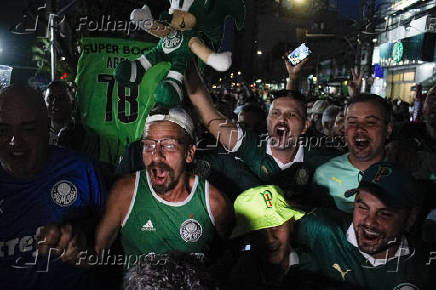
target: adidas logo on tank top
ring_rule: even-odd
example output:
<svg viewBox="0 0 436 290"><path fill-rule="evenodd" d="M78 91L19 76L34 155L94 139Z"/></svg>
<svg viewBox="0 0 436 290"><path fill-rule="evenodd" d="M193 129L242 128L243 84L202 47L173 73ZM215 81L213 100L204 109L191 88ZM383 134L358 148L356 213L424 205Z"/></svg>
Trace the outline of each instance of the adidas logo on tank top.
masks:
<svg viewBox="0 0 436 290"><path fill-rule="evenodd" d="M153 225L151 220L149 219L146 224L142 226L141 231L154 231L156 230Z"/></svg>

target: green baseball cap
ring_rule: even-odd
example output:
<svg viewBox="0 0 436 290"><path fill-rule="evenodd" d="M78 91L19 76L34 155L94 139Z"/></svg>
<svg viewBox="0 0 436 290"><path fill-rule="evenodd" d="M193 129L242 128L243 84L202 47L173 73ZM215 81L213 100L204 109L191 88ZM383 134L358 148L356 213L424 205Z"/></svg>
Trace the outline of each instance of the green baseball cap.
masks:
<svg viewBox="0 0 436 290"><path fill-rule="evenodd" d="M236 224L232 234L231 238L235 238L252 231L279 226L283 224L291 218L298 220L304 216L304 212L291 208L285 199L283 192L278 186L270 185L264 185L246 190L237 197L234 203L234 207L236 219Z"/></svg>
<svg viewBox="0 0 436 290"><path fill-rule="evenodd" d="M417 183L411 174L389 162L380 162L372 165L366 170L364 172L358 188L345 192L345 196L348 197L358 193L359 188L364 188L377 197L388 206L394 208L411 208L419 205L421 200Z"/></svg>

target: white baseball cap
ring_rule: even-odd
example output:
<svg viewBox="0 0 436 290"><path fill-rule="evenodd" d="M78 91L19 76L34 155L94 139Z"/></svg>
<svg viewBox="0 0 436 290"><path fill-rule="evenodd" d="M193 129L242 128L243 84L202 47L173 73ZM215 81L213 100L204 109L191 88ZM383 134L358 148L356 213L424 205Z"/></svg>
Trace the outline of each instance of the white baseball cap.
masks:
<svg viewBox="0 0 436 290"><path fill-rule="evenodd" d="M146 120L146 130L148 130L148 127L151 123L159 121L169 121L175 123L185 130L191 138L193 138L194 126L193 122L191 118L183 108L179 107L174 107L169 109L163 108L156 108L150 112Z"/></svg>

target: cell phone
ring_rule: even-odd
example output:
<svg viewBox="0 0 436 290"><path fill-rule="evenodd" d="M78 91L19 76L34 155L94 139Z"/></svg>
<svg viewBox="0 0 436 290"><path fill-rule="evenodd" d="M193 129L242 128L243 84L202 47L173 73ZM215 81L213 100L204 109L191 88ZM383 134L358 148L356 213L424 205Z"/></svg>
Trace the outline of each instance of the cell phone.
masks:
<svg viewBox="0 0 436 290"><path fill-rule="evenodd" d="M288 59L292 65L295 65L299 63L306 58L312 53L310 49L304 44L306 43L302 43L301 45L294 50L288 55Z"/></svg>

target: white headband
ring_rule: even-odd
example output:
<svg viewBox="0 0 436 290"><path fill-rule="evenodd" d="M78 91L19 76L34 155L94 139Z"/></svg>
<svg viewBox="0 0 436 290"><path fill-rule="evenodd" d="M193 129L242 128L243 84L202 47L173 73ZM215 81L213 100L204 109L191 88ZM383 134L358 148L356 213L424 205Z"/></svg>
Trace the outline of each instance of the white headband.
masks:
<svg viewBox="0 0 436 290"><path fill-rule="evenodd" d="M181 127L192 137L193 137L194 127L193 121L192 120L185 110L179 107L176 107L169 109L168 114L155 114L146 118L146 130L148 130L148 126L153 122L160 121L169 121L177 124Z"/></svg>

